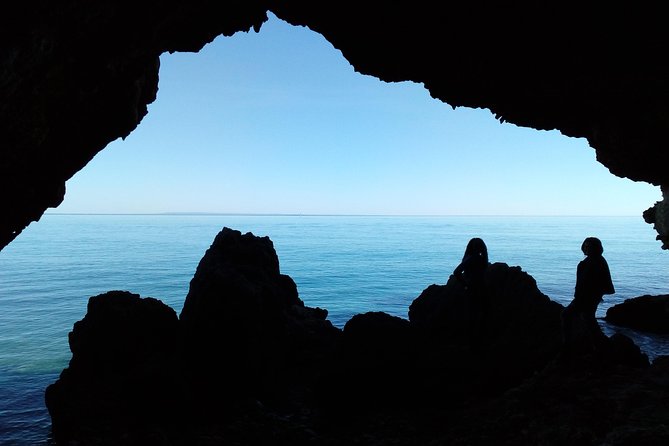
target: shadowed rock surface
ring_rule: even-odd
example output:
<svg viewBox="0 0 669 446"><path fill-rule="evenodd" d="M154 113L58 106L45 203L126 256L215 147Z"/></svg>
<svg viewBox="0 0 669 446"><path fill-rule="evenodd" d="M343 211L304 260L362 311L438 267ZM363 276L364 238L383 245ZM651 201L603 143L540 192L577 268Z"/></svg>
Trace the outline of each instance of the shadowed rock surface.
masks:
<svg viewBox="0 0 669 446"><path fill-rule="evenodd" d="M327 310L306 307L298 295L297 287L291 277L280 273L279 262L271 240L267 237L260 237L225 228L216 237L200 262L191 283L180 317L184 340L183 354L186 382L193 386L190 392L196 405L205 413L215 412L228 401L246 398L264 400L281 400L299 384L303 387L302 381L313 381L320 372L313 364L330 355L340 331L327 320Z"/></svg>
<svg viewBox="0 0 669 446"><path fill-rule="evenodd" d="M260 424L278 422L283 413L298 414L313 411L315 383L332 360L334 349L341 332L328 321L326 309L306 307L299 298L293 279L280 273L278 260L271 239L224 228L217 236L198 266L180 316L160 301L123 291L114 291L90 298L86 316L76 324L69 336L72 359L57 381L47 389L45 398L53 423L54 436L66 444L70 440L108 444L144 444L148 442L178 441L188 445L191 435L206 435L210 428L234 429L239 417L247 429L257 416ZM263 442L269 433L263 429Z"/></svg>
<svg viewBox="0 0 669 446"><path fill-rule="evenodd" d="M462 285L451 275L446 285L430 285L409 307L409 318L419 334L422 348L430 350L430 359L435 362L426 368L452 367L449 362L471 363L461 372L472 380L472 391L482 391L486 393L495 390L502 390L517 384L543 367L559 353L562 344L560 315L563 307L550 299L537 288L536 281L519 267L496 262L487 267L483 303L473 307L469 305L468 297Z"/></svg>
<svg viewBox="0 0 669 446"><path fill-rule="evenodd" d="M486 277L487 305L480 322L468 315L467 296L460 284L451 278L446 285L431 285L411 304L408 320L377 311L354 315L340 331L327 320L327 310L305 307L291 278L281 274L271 239L224 228L216 237L197 268L180 318L160 301L117 290L90 298L87 315L76 323L69 337L73 359L45 396L58 444L128 445L351 445L359 444L388 445L442 444L465 445L664 445L668 437L666 422L669 411L664 403L669 395L669 360L660 356L652 365L631 340L623 335L604 336L595 350L567 356L561 355L560 306L539 291L533 278L519 268L500 263L489 265Z"/></svg>
<svg viewBox="0 0 669 446"><path fill-rule="evenodd" d="M145 433L151 432L153 425L168 425L170 421L179 420L178 408L182 407L179 382L176 372L177 360L176 356L179 333L177 314L173 310L158 300L123 291L112 291L89 298L87 313L83 319L75 323L69 335L69 343L72 355L68 368L64 369L58 381L48 387L45 394L46 404L52 419L52 429L57 439L108 437L112 440L119 431L128 432L136 428Z"/></svg>
<svg viewBox="0 0 669 446"><path fill-rule="evenodd" d="M422 398L414 387L417 374L414 332L408 320L381 312L368 312L363 314L354 315L344 326L342 336L331 365L317 389L319 408L326 415L320 420L324 426L336 431L364 420L366 415L380 411L413 406Z"/></svg>
<svg viewBox="0 0 669 446"><path fill-rule="evenodd" d="M31 222L38 220L47 208L58 206L64 197L65 183L113 140L126 137L141 121L158 93L159 56L166 52L197 51L218 36L261 29L269 11L291 24L305 26L325 37L360 72L388 82L411 81L423 84L433 97L453 107L487 108L500 120L540 130L558 130L566 136L586 138L600 162L616 175L669 188L666 105L669 101L669 61L663 56L669 40L662 4L630 3L585 4L577 1L522 3L476 1L449 3L415 0L412 4L370 1L362 8L358 2L342 0L328 5L317 2L262 0L226 1L203 0L183 1L123 0L112 2L26 0L5 5L0 22L0 130L4 140L0 148L0 200L4 210L0 219L0 248L4 247ZM655 226L664 248L669 240L669 205L663 200L644 212L644 219Z"/></svg>
<svg viewBox="0 0 669 446"><path fill-rule="evenodd" d="M659 295L655 296L645 295L630 299L626 299L623 303L615 305L607 309L605 320L610 323L646 332L666 334L669 333L669 295Z"/></svg>

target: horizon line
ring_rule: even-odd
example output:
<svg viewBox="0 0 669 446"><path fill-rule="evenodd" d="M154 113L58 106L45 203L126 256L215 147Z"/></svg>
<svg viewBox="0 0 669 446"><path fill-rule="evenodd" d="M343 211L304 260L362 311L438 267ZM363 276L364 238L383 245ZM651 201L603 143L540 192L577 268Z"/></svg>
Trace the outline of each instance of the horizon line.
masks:
<svg viewBox="0 0 669 446"><path fill-rule="evenodd" d="M338 214L332 213L264 213L242 212L180 212L176 211L164 212L52 212L46 211L43 215L115 216L263 216L286 217L642 217L642 215L628 214L390 214L367 214L345 213Z"/></svg>

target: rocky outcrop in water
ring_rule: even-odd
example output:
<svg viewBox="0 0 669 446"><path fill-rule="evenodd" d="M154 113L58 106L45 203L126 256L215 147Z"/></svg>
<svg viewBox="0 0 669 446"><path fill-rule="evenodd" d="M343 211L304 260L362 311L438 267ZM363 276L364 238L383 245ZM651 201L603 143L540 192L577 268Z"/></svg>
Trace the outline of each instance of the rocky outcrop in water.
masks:
<svg viewBox="0 0 669 446"><path fill-rule="evenodd" d="M452 277L446 285L430 285L410 306L408 320L377 311L354 315L341 330L332 326L324 309L305 307L291 278L281 273L271 239L224 228L217 236L199 264L180 316L160 301L117 290L90 298L87 315L76 323L69 337L73 360L46 392L46 400L58 444L153 445L273 444L342 446L359 443L383 445L443 444L472 445L496 443L504 445L569 444L623 446L640 439L669 439L666 429L651 422L669 414L658 406L669 394L668 358L659 358L651 365L630 339L621 335L603 336L595 351L564 357L561 349L560 306L539 291L533 278L519 268L498 262L487 267L484 305L471 306L469 294Z"/></svg>
<svg viewBox="0 0 669 446"><path fill-rule="evenodd" d="M327 310L306 307L298 295L297 287L291 277L280 273L279 262L271 240L267 237L259 237L226 228L218 234L200 262L191 283L180 317L184 343L183 357L185 379L192 387L190 393L202 410L208 412L240 397L264 400L285 400L282 396L318 376L317 363L330 356L340 331L327 320Z"/></svg>
<svg viewBox="0 0 669 446"><path fill-rule="evenodd" d="M328 362L341 331L327 321L327 310L306 307L300 299L293 279L279 272L279 263L272 242L266 237L262 238L225 228L217 236L198 266L180 316L160 301L123 291L114 291L89 298L87 315L76 324L69 336L72 359L57 381L47 388L45 397L56 438L64 441L100 438L107 444L129 444L155 437L177 439L199 426L233 413L249 416L260 402L277 410L299 411L313 403L312 388Z"/></svg>
<svg viewBox="0 0 669 446"><path fill-rule="evenodd" d="M651 333L658 333L665 334L669 333L669 295L646 295L628 299L626 299L623 303L615 305L607 309L605 320L612 324Z"/></svg>
<svg viewBox="0 0 669 446"><path fill-rule="evenodd" d="M76 322L68 337L73 359L57 381L46 389L45 400L51 416L54 435L59 440L88 439L92 436L115 438L119 432L129 432L138 426L143 435L150 435L153 426L164 426L180 419L177 409L182 407L179 378L176 372L178 363L177 348L179 341L179 327L176 312L158 300L123 291L113 291L89 298L87 313L81 321Z"/></svg>
<svg viewBox="0 0 669 446"><path fill-rule="evenodd" d="M563 307L550 299L539 290L534 279L519 267L500 263L488 265L482 300L478 305L473 306L463 286L451 275L446 285L431 285L410 305L409 318L419 335L422 348L430 353L425 356L436 362L427 369L449 367L448 361L459 363L465 377L477 378L471 382L472 391L482 391L503 390L515 385L542 368L559 353L562 341L560 316Z"/></svg>

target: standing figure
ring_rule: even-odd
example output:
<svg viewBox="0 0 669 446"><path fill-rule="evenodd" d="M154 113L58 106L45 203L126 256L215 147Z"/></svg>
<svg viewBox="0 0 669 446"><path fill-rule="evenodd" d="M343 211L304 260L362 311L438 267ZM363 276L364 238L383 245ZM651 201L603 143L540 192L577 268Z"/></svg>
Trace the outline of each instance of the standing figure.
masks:
<svg viewBox="0 0 669 446"><path fill-rule="evenodd" d="M468 243L461 263L457 266L453 272L455 279L463 285L465 290L467 300L466 302L468 322L468 328L470 335L472 345L478 347L484 342L483 317L487 306L485 288L485 275L488 265L488 253L486 245L481 238L472 238Z"/></svg>
<svg viewBox="0 0 669 446"><path fill-rule="evenodd" d="M484 242L481 238L472 238L468 243L461 263L455 269L453 273L456 279L463 284L468 293L476 292L477 294L483 287L485 274L488 264L488 255L487 248Z"/></svg>
<svg viewBox="0 0 669 446"><path fill-rule="evenodd" d="M603 335L595 317L596 309L603 299L603 295L616 293L615 291L607 261L603 256L603 247L601 241L595 237L588 237L582 243L581 250L586 257L578 264L574 297L572 301L565 309L562 316L563 322L563 333L566 348L594 349L597 337Z"/></svg>

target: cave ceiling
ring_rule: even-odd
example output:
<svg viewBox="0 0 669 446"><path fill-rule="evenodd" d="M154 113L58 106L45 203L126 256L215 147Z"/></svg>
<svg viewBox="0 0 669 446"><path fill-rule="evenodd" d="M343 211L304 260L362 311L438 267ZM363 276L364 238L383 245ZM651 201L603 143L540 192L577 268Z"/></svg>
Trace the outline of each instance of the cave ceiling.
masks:
<svg viewBox="0 0 669 446"><path fill-rule="evenodd" d="M451 106L489 109L500 121L541 130L557 130L566 136L586 138L598 159L613 175L653 184L669 192L668 160L665 139L669 129L669 63L664 52L669 35L662 9L653 10L641 2L589 6L587 2L457 2L445 6L437 2L353 2L166 0L72 1L27 1L4 6L0 22L0 124L4 138L0 151L0 192L4 210L0 222L0 249L6 246L30 223L39 219L47 209L57 207L64 198L66 182L112 141L125 137L139 124L158 93L159 57L165 52L197 51L220 35L260 31L269 12L294 25L305 26L323 35L360 72L387 82L411 81L423 84L431 96ZM649 204L643 218L655 228L664 249L669 246L669 206L663 201Z"/></svg>

